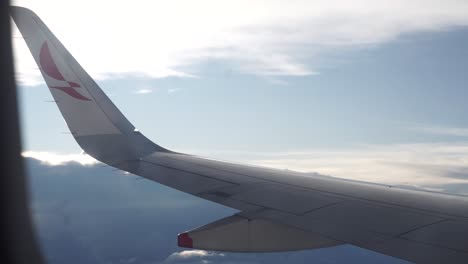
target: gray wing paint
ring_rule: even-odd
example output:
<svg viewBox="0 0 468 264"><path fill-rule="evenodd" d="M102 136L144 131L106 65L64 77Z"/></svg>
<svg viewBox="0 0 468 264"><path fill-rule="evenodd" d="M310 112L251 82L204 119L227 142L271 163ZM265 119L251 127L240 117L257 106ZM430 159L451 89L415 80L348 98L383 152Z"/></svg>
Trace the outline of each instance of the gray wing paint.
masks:
<svg viewBox="0 0 468 264"><path fill-rule="evenodd" d="M293 172L224 162L173 152L156 145L135 129L52 33L36 14L26 8L12 7L11 14L26 42L62 114L74 137L85 152L99 160L110 165L193 195L239 210L237 214L178 235L179 246L223 251L256 252L284 251L326 247L347 243L399 258L419 263L468 263L468 197L396 188L389 186Z"/></svg>

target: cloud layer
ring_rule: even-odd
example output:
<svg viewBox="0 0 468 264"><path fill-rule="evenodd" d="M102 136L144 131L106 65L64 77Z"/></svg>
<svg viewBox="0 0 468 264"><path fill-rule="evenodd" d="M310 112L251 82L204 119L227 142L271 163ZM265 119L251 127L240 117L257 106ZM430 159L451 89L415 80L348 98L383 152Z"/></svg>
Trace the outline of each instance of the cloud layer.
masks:
<svg viewBox="0 0 468 264"><path fill-rule="evenodd" d="M33 9L50 27L81 63L96 78L146 77L155 78L171 76L190 77L199 74L195 65L211 60L222 60L231 64L234 69L245 73L267 76L303 76L315 74L322 68L320 56L344 49L358 48L390 41L402 34L421 31L444 30L468 24L468 2L455 0L447 1L376 1L362 0L350 2L322 0L318 1L239 1L217 1L211 0L195 1L135 1L130 5L123 1L113 1L112 6L105 2L86 1L70 2L48 0L39 2L28 0L17 0L15 4ZM17 63L18 80L25 84L33 85L39 82L39 74L22 38L15 38L14 43Z"/></svg>
<svg viewBox="0 0 468 264"><path fill-rule="evenodd" d="M74 162L83 165L94 165L98 163L98 161L88 155L83 153L79 154L64 154L48 152L38 151L22 151L22 156L26 158L32 158L40 161L46 164L54 166L66 164L70 162Z"/></svg>
<svg viewBox="0 0 468 264"><path fill-rule="evenodd" d="M458 142L424 143L406 144L372 145L364 145L343 149L324 149L272 152L218 151L214 150L196 151L187 150L182 152L215 158L282 169L288 169L308 173L318 173L336 177L387 184L407 186L468 195L468 188L460 188L468 184L468 142L460 141ZM71 161L84 165L90 165L97 164L97 161L87 155L81 154L61 154L45 152L25 151L22 156L34 158L50 165L63 165Z"/></svg>
<svg viewBox="0 0 468 264"><path fill-rule="evenodd" d="M405 144L371 145L362 145L346 148L304 150L277 152L214 151L199 152L198 155L218 157L228 160L235 160L246 163L281 169L287 169L309 173L317 173L342 178L413 187L445 192L463 194L468 194L468 189L462 187L468 185L468 142L464 141L456 142L423 143ZM192 154L194 151L185 151Z"/></svg>

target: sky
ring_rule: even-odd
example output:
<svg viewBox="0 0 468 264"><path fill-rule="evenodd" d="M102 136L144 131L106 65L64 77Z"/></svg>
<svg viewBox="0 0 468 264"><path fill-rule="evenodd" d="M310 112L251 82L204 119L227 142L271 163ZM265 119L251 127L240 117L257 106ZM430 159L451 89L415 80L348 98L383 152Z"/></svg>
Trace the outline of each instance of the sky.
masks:
<svg viewBox="0 0 468 264"><path fill-rule="evenodd" d="M136 127L156 143L172 150L214 158L354 179L468 195L468 105L464 102L468 95L468 49L468 1L286 1L132 1L130 5L123 1L25 1L13 3L33 9ZM101 164L83 154L71 136L44 82L20 34L14 25L13 40L23 133L23 156L32 166L29 172L31 178L32 208L37 218L38 231L49 255L59 257L60 245L74 246L71 231L84 246L98 239L104 253L87 251L82 256L100 262L98 256L117 264L112 251L134 244L142 230L127 217L105 232L131 224L125 234L133 243L115 245L115 238L94 237L96 227L108 222L110 215L116 214L120 217L134 209L143 221L149 221L162 213L168 218L157 225L172 227L139 242L155 243L161 254L143 258L146 262L179 261L188 255L197 257L186 261L241 262L262 263L279 257L251 257L200 251L187 252L162 242L181 231L230 215L230 210L166 189L153 182L129 180L117 173L99 170ZM337 249L341 258L327 249L279 256L298 262L315 259L320 263L341 263L354 258L357 264L380 256L349 246ZM56 192L50 190L86 189L94 184L91 174L103 185L88 190L91 196L106 192L108 196L94 211L103 210L94 224L87 221L84 212L91 202L81 201L87 194L79 192ZM66 210L68 214L79 214L78 223L55 225L59 203L77 203ZM171 221L179 215L173 210L179 206L207 211L199 220ZM171 208L162 208L160 204L147 203L148 199L181 202ZM129 251L126 261L138 256L139 251ZM119 188L125 188L131 195L119 196ZM146 222L145 229L159 227Z"/></svg>

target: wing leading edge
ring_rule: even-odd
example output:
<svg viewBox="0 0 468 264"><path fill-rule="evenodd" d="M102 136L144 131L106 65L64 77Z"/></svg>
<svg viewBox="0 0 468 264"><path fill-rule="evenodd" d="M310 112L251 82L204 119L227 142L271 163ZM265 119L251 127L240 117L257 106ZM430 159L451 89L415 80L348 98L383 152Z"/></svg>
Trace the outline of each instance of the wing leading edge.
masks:
<svg viewBox="0 0 468 264"><path fill-rule="evenodd" d="M84 151L102 162L190 194L240 210L238 214L181 234L178 240L180 246L224 251L253 252L284 251L326 247L347 243L403 259L420 263L466 263L468 259L468 197L394 188L376 184L345 180L317 175L307 175L286 171L216 161L173 152L158 146L136 130L39 18L36 14L27 8L11 7L11 14L26 42L73 136Z"/></svg>

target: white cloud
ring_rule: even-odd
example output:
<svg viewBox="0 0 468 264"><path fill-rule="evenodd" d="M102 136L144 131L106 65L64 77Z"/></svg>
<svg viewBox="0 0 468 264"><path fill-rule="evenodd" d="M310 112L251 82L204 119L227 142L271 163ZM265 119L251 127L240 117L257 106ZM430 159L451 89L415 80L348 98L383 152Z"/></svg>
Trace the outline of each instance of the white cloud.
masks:
<svg viewBox="0 0 468 264"><path fill-rule="evenodd" d="M221 253L214 252L202 250L186 250L184 251L172 253L169 257L166 258L165 263L188 263L186 262L193 263L211 263L213 259L214 260L225 257L225 254Z"/></svg>
<svg viewBox="0 0 468 264"><path fill-rule="evenodd" d="M368 0L347 1L327 0L310 1L302 0L284 2L277 0L249 1L245 0L227 1L206 0L196 1L134 1L130 6L125 0L112 2L84 0L75 2L54 0L35 1L29 0L16 0L15 4L33 9L50 27L80 62L96 78L112 78L133 74L155 78L169 76L188 77L194 74L183 70L206 60L221 59L233 62L243 71L252 74L282 76L302 76L314 74L320 65L310 65L310 61L327 51L358 46L377 44L391 40L404 33L431 30L442 30L468 24L468 2L453 0L374 1ZM31 85L38 82L38 73L30 55L21 39L15 39L14 43L20 82Z"/></svg>
<svg viewBox="0 0 468 264"><path fill-rule="evenodd" d="M149 89L140 89L135 92L137 94L148 94L153 92L153 90Z"/></svg>
<svg viewBox="0 0 468 264"><path fill-rule="evenodd" d="M82 165L93 165L99 162L87 154L62 154L50 152L30 151L22 151L22 156L36 159L47 164L55 166L58 165L62 165L71 162L76 162Z"/></svg>

